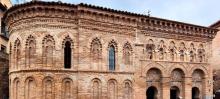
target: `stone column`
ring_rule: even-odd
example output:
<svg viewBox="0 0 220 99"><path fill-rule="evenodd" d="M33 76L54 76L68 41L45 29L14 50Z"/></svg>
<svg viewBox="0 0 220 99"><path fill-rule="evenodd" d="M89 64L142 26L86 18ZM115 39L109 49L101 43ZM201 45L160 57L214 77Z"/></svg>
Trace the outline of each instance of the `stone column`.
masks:
<svg viewBox="0 0 220 99"><path fill-rule="evenodd" d="M162 99L170 99L170 78L168 77L163 77L162 80Z"/></svg>
<svg viewBox="0 0 220 99"><path fill-rule="evenodd" d="M183 98L184 99L191 99L192 97L192 78L190 77L186 77L185 80L184 88L185 90L184 89L185 93L184 91L185 95Z"/></svg>

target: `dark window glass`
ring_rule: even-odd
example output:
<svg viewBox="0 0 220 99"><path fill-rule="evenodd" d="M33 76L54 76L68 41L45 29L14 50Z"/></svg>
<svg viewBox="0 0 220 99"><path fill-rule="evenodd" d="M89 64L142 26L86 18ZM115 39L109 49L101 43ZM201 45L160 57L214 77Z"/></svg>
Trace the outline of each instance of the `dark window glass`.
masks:
<svg viewBox="0 0 220 99"><path fill-rule="evenodd" d="M2 52L6 52L6 46L2 45L1 46L1 50Z"/></svg>
<svg viewBox="0 0 220 99"><path fill-rule="evenodd" d="M71 43L67 41L65 44L64 53L64 67L67 68L71 68Z"/></svg>
<svg viewBox="0 0 220 99"><path fill-rule="evenodd" d="M109 50L109 70L115 70L115 50L114 46L111 46Z"/></svg>

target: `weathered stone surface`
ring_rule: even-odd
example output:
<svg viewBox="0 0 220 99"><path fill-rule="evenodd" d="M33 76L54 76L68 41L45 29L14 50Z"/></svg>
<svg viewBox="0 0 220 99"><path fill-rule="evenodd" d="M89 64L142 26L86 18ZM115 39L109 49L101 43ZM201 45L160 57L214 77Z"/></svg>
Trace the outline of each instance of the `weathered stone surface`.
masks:
<svg viewBox="0 0 220 99"><path fill-rule="evenodd" d="M10 53L10 98L13 99L146 99L148 87L157 90L155 97L158 99L170 99L170 90L179 90L178 97L185 99L191 99L192 95L192 87L199 90L198 98L212 97L212 68L209 63L211 56L212 39L214 38L216 30L209 28L162 19L136 14L97 7L84 4L75 5L71 4L45 2L37 1L15 6L8 10L4 17L6 23L8 27L10 35L9 42L11 55ZM71 43L71 68L64 68L64 51L67 42ZM109 70L109 50L113 47L115 54L115 70Z"/></svg>
<svg viewBox="0 0 220 99"><path fill-rule="evenodd" d="M9 93L9 76L8 74L9 70L9 63L8 65L9 61L8 54L2 51L0 51L0 99L7 99L9 96L8 97Z"/></svg>

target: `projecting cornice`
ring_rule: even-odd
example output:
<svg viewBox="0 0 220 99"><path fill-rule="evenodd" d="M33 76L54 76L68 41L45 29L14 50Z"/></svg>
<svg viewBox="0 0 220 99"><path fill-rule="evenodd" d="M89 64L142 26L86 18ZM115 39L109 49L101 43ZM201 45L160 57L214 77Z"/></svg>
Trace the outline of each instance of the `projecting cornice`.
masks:
<svg viewBox="0 0 220 99"><path fill-rule="evenodd" d="M178 34L183 35L187 35L200 37L209 38L211 39L214 38L218 30L210 27L206 27L187 23L180 22L154 17L149 16L141 14L133 13L125 11L116 10L92 5L84 4L82 3L77 5L59 2L50 2L36 1L32 1L27 3L16 5L12 7L5 13L4 18L5 22L10 30L11 26L17 22L21 20L22 20L39 17L50 18L58 18L74 20L80 20L82 19L99 21L105 23L118 24L135 28L139 29L141 31L150 30L154 30L162 32L166 32Z"/></svg>

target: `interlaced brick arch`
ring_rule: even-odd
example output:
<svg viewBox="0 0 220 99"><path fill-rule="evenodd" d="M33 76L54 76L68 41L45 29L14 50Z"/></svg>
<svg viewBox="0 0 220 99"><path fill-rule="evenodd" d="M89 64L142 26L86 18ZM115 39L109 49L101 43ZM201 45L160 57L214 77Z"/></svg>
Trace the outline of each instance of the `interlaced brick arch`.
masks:
<svg viewBox="0 0 220 99"><path fill-rule="evenodd" d="M177 49L175 45L174 41L171 41L169 45L169 57L171 61L174 61L176 58L177 52L176 51Z"/></svg>
<svg viewBox="0 0 220 99"><path fill-rule="evenodd" d="M96 37L96 38L93 39L90 45L90 54L93 60L98 60L102 58L102 45L100 39Z"/></svg>
<svg viewBox="0 0 220 99"><path fill-rule="evenodd" d="M36 40L34 36L31 35L29 36L28 37L25 44L25 63L26 67L32 67L30 66L35 64L35 60L36 48Z"/></svg>
<svg viewBox="0 0 220 99"><path fill-rule="evenodd" d="M65 46L65 43L68 42L72 43L71 44L71 48L73 48L74 44L73 40L71 39L69 35L65 37L62 42L62 48L66 47Z"/></svg>
<svg viewBox="0 0 220 99"><path fill-rule="evenodd" d="M160 40L160 41L157 48L158 50L158 54L159 60L163 60L166 56L166 46L164 41L162 40Z"/></svg>
<svg viewBox="0 0 220 99"><path fill-rule="evenodd" d="M118 50L118 45L116 41L115 40L111 40L108 44L108 50L112 45L115 49L115 52L119 51Z"/></svg>
<svg viewBox="0 0 220 99"><path fill-rule="evenodd" d="M21 56L21 43L19 39L16 39L14 43L14 57L15 67L14 68L18 69L19 67Z"/></svg>
<svg viewBox="0 0 220 99"><path fill-rule="evenodd" d="M42 55L43 53L42 57L43 55L43 64L47 65L45 66L47 67L51 67L53 64L53 59L54 61L53 56L55 49L55 41L53 37L54 36L48 35L46 35L43 39L42 44L43 42L42 46L43 44L43 50Z"/></svg>
<svg viewBox="0 0 220 99"><path fill-rule="evenodd" d="M190 43L189 52L189 60L190 62L194 62L196 59L196 52L195 54L196 50L194 44L195 43Z"/></svg>
<svg viewBox="0 0 220 99"><path fill-rule="evenodd" d="M131 44L128 42L126 42L123 47L123 55L124 63L127 64L131 64L132 62L132 52L133 50Z"/></svg>
<svg viewBox="0 0 220 99"><path fill-rule="evenodd" d="M118 70L119 69L118 62L118 45L115 41L115 40L112 39L109 43L108 46L107 50L108 60L108 70L115 71L113 70Z"/></svg>
<svg viewBox="0 0 220 99"><path fill-rule="evenodd" d="M42 43L43 47L46 47L51 45L51 46L55 47L55 41L53 37L54 36L48 35L46 35L43 39Z"/></svg>
<svg viewBox="0 0 220 99"><path fill-rule="evenodd" d="M183 42L181 42L179 46L179 51L180 57L180 61L185 61L186 54L186 50L185 43Z"/></svg>
<svg viewBox="0 0 220 99"><path fill-rule="evenodd" d="M203 44L199 44L198 51L197 50L198 58L199 63L200 62L204 62L205 60L205 50Z"/></svg>
<svg viewBox="0 0 220 99"><path fill-rule="evenodd" d="M152 59L156 56L154 55L155 53L155 47L156 47L153 40L151 39L149 39L146 45L146 49L147 59Z"/></svg>

